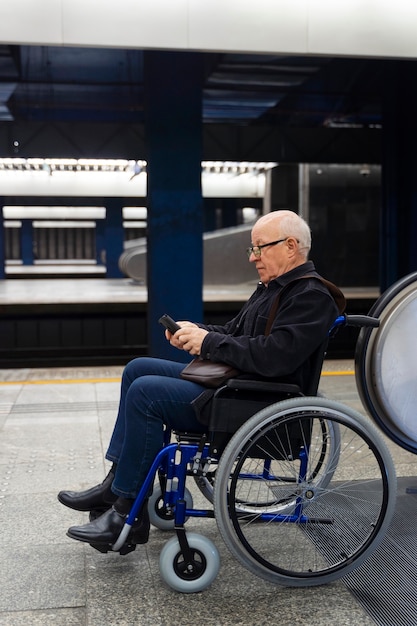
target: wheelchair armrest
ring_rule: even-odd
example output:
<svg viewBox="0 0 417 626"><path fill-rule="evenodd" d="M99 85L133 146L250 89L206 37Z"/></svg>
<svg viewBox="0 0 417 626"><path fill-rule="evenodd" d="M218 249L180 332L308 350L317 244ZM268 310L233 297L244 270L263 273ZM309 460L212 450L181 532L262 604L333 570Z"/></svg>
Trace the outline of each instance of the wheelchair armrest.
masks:
<svg viewBox="0 0 417 626"><path fill-rule="evenodd" d="M299 396L303 395L299 386L295 384L275 382L271 382L259 380L237 379L229 379L226 383L225 387L240 390L245 390L258 392L291 394L292 395Z"/></svg>
<svg viewBox="0 0 417 626"><path fill-rule="evenodd" d="M380 319L366 315L346 315L346 326L366 327L377 328L380 324Z"/></svg>

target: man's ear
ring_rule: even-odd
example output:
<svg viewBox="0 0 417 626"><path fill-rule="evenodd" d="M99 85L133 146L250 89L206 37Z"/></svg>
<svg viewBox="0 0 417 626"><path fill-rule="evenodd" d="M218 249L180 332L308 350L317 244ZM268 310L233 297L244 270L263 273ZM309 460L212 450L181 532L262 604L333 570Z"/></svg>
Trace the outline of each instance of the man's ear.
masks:
<svg viewBox="0 0 417 626"><path fill-rule="evenodd" d="M298 244L297 240L293 237L288 237L286 241L287 249L288 247L289 252L293 253L297 251L298 245Z"/></svg>

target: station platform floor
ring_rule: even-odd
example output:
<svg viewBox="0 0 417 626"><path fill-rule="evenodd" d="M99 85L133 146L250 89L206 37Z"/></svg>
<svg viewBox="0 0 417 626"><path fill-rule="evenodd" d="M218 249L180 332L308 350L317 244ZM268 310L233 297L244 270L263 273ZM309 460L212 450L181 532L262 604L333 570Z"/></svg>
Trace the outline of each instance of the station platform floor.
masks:
<svg viewBox="0 0 417 626"><path fill-rule="evenodd" d="M391 584L390 572L400 581L393 600L387 591L391 611L386 618L377 618L366 609L343 579L325 586L298 589L278 587L259 579L242 567L230 554L218 533L215 520L190 519L186 528L206 535L218 546L221 559L220 573L209 589L201 593L185 595L174 592L161 581L158 564L159 555L168 534L152 527L149 543L124 556L116 554L101 554L90 547L66 537L67 527L87 522L87 514L69 510L58 503L56 495L60 489L82 489L101 481L108 469L103 457L117 411L121 366L47 369L0 369L0 430L1 444L0 467L0 626L166 626L203 624L209 626L243 625L248 626L276 625L283 626L369 626L373 624L384 626L412 626L417 623L407 612L415 602L415 593L408 594L405 582L416 583L417 569L401 574L401 555L397 554L382 565L385 573L377 583L382 589L382 603L386 587ZM328 397L342 402L364 413L356 388L352 361L325 361L320 391ZM399 475L417 483L417 457L388 441ZM413 544L417 528L417 519L410 510L408 524L409 544ZM371 593L366 581L359 584L365 597ZM404 594L399 589L404 584Z"/></svg>
<svg viewBox="0 0 417 626"><path fill-rule="evenodd" d="M147 287L128 278L76 278L60 277L56 279L38 277L37 279L11 278L0 280L0 304L3 308L21 305L29 306L59 304L107 304L116 302L123 303L147 303ZM204 302L227 301L244 302L256 288L257 276L254 271L254 280L249 282L238 284L223 284L205 285L203 291ZM374 299L378 297L380 291L375 287L350 287L342 289L348 299Z"/></svg>

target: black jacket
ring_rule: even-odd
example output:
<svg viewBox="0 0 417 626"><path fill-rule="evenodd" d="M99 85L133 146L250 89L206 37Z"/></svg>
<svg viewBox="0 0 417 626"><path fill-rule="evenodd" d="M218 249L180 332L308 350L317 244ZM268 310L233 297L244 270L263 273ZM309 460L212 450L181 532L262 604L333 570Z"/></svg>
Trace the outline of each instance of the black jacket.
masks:
<svg viewBox="0 0 417 626"><path fill-rule="evenodd" d="M270 282L266 288L261 282L237 316L223 326L209 325L199 325L209 331L202 344L201 356L212 361L229 363L244 373L252 374L257 377L295 383L304 389L308 383L311 369L310 357L326 338L331 325L339 313L335 301L315 270L313 262L309 261L304 264ZM266 324L271 307L278 293L280 293L279 306L269 335L265 336ZM298 280L305 275L312 275L317 277L310 277Z"/></svg>

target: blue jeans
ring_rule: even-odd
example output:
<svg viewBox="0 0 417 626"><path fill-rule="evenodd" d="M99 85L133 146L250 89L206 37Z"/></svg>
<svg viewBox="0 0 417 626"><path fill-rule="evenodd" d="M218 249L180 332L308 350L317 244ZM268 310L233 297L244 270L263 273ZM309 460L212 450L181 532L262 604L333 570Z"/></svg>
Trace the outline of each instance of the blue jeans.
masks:
<svg viewBox="0 0 417 626"><path fill-rule="evenodd" d="M180 373L185 364L164 360L144 357L135 359L125 366L122 378L120 403L116 422L106 455L106 459L117 464L112 490L116 495L127 498L136 497L157 453L162 449L164 441L164 427L174 430L181 430L193 432L204 432L204 426L198 422L194 411L190 404L205 388L200 385L180 379Z"/></svg>

